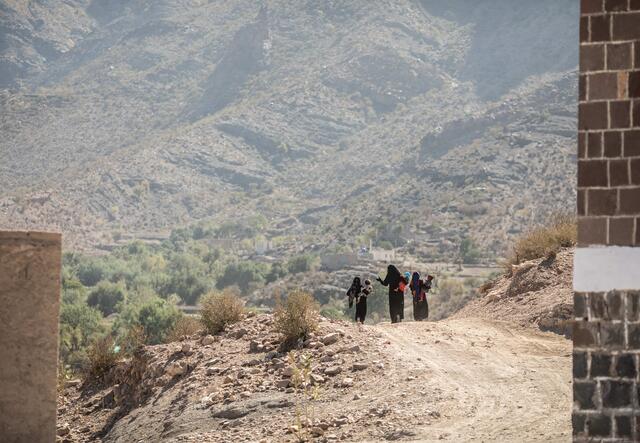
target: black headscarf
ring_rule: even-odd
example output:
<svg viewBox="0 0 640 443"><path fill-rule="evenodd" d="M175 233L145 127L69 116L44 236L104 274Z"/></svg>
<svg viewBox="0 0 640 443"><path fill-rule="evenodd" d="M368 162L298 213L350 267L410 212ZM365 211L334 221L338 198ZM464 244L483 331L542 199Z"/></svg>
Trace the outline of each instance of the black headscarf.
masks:
<svg viewBox="0 0 640 443"><path fill-rule="evenodd" d="M399 286L402 277L398 269L393 265L389 265L387 270L387 274L385 278L381 283L385 286L390 286L390 288L397 289Z"/></svg>

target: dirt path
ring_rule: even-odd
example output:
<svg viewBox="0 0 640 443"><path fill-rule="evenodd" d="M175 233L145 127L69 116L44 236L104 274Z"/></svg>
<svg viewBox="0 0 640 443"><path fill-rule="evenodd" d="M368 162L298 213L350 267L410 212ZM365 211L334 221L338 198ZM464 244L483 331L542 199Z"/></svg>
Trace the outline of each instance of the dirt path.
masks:
<svg viewBox="0 0 640 443"><path fill-rule="evenodd" d="M557 335L522 328L504 323L467 318L456 320L422 323L407 322L395 325L385 324L373 327L386 339L387 351L395 362L394 378L405 389L408 383L415 383L412 391L420 391L416 403L406 414L408 420L407 427L413 431L415 441L503 441L507 442L570 441L571 363L571 342ZM430 420L429 411L437 411L437 419Z"/></svg>

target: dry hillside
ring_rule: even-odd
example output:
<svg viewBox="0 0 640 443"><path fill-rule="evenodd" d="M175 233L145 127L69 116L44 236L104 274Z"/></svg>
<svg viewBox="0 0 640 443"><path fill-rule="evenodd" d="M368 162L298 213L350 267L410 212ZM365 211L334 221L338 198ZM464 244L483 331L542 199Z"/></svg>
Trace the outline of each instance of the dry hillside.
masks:
<svg viewBox="0 0 640 443"><path fill-rule="evenodd" d="M473 236L487 257L499 255L512 236L547 213L563 208L574 192L577 74L577 2L498 0L489 2L414 0L388 2L352 1L295 2L276 0L175 1L171 0L30 2L0 1L0 213L0 228L55 228L64 230L67 248L93 249L110 244L122 233L143 237L163 235L171 228L204 219L227 221L259 213L268 221L266 235L325 247L355 243L357 237L370 232L394 242L440 240L440 246L423 253L453 255L462 236Z"/></svg>
<svg viewBox="0 0 640 443"><path fill-rule="evenodd" d="M358 326L351 323L321 319L319 331L290 355L279 352L279 336L274 332L272 314L251 315L216 336L193 335L178 342L142 348L135 357L120 364L111 373L106 385L68 383L59 401L60 440L120 442L138 441L182 441L205 442L250 441L273 442L306 440L321 441L567 441L570 437L571 342L561 335L537 329L558 329L570 308L571 251L565 250L550 258L525 263L515 269L512 276L499 278L482 298L475 300L452 318L436 322L412 322Z"/></svg>

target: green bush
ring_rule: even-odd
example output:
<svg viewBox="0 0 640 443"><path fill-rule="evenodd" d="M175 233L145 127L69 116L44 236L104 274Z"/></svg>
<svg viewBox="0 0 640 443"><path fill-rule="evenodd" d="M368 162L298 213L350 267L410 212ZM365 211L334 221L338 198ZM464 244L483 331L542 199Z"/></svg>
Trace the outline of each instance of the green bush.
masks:
<svg viewBox="0 0 640 443"><path fill-rule="evenodd" d="M232 263L226 266L222 275L218 280L216 286L219 290L231 286L238 286L243 292L247 292L251 283L260 283L264 282L264 275L266 272L265 265L246 261Z"/></svg>
<svg viewBox="0 0 640 443"><path fill-rule="evenodd" d="M309 255L301 255L292 258L288 261L287 266L289 273L294 274L298 273L307 272L314 270L317 261L313 256Z"/></svg>
<svg viewBox="0 0 640 443"><path fill-rule="evenodd" d="M212 291L205 295L201 301L201 321L207 332L211 334L216 334L222 331L229 325L238 322L242 317L244 310L243 302L239 297L239 293L226 289L221 292Z"/></svg>
<svg viewBox="0 0 640 443"><path fill-rule="evenodd" d="M72 369L77 370L84 366L88 359L86 351L88 346L99 336L105 333L102 314L96 309L88 306L83 302L71 304L63 303L61 307L59 332L60 338L60 346L59 353L60 359L64 364L72 367Z"/></svg>
<svg viewBox="0 0 640 443"><path fill-rule="evenodd" d="M101 281L89 294L87 301L89 305L98 309L106 316L116 312L116 308L118 304L124 302L126 298L126 289L123 283L113 283L106 281Z"/></svg>
<svg viewBox="0 0 640 443"><path fill-rule="evenodd" d="M288 294L287 298L283 303L278 296L276 299L276 307L274 313L274 323L275 329L282 337L282 344L285 349L294 347L299 340L305 340L311 332L317 331L318 323L319 307L312 295L306 292L300 290L296 290Z"/></svg>
<svg viewBox="0 0 640 443"><path fill-rule="evenodd" d="M104 266L99 259L91 258L87 258L81 261L78 267L77 271L77 275L81 283L85 286L95 286L99 282L105 278L105 273Z"/></svg>
<svg viewBox="0 0 640 443"><path fill-rule="evenodd" d="M158 344L163 342L168 334L173 328L178 320L183 314L176 306L162 299L158 298L150 301L140 306L137 319L144 331L148 344Z"/></svg>

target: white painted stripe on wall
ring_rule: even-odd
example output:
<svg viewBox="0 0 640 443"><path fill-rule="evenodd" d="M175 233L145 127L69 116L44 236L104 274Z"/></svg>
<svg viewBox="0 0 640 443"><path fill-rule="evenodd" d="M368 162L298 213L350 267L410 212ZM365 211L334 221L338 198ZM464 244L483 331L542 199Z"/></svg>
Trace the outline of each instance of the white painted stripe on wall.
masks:
<svg viewBox="0 0 640 443"><path fill-rule="evenodd" d="M574 272L573 281L574 291L580 292L634 289L640 289L640 247L601 246L597 247L576 248L574 259Z"/></svg>

